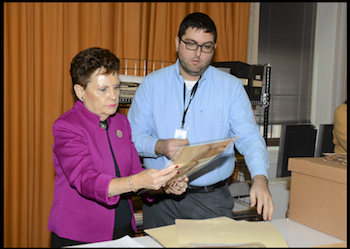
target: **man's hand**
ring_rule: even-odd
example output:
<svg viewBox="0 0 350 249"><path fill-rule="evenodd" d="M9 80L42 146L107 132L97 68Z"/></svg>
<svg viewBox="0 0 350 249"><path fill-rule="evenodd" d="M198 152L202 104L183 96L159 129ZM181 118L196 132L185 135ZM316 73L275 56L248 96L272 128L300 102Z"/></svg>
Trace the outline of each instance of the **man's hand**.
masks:
<svg viewBox="0 0 350 249"><path fill-rule="evenodd" d="M250 197L251 207L253 207L257 204L257 213L261 215L262 207L263 207L263 218L266 222L267 219L271 221L272 219L273 214L274 210L274 205L271 194L268 188L268 181L265 176L261 175L256 175L253 179L253 184L250 190Z"/></svg>
<svg viewBox="0 0 350 249"><path fill-rule="evenodd" d="M164 155L169 159L171 159L179 147L189 144L189 140L187 138L185 139L180 139L172 138L174 139L169 139L163 140L161 139L157 141L155 148L156 155Z"/></svg>

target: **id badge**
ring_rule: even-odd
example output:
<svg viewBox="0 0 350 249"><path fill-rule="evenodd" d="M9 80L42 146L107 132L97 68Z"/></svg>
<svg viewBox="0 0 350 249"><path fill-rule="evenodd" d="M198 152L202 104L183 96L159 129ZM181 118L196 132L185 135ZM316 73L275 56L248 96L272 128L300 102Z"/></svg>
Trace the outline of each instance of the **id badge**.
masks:
<svg viewBox="0 0 350 249"><path fill-rule="evenodd" d="M187 130L183 129L176 129L175 134L175 136L173 137L180 139L185 139L187 135Z"/></svg>

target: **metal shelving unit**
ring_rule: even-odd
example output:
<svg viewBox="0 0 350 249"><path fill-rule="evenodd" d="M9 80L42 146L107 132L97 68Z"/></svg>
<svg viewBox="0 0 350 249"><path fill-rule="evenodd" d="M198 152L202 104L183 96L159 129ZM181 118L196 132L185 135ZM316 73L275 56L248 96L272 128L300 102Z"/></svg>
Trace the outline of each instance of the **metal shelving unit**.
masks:
<svg viewBox="0 0 350 249"><path fill-rule="evenodd" d="M140 78L141 78L154 71L168 66L174 64L174 62L167 61L149 60L136 59L124 58L120 58L120 73L121 83L141 83ZM122 110L121 113L126 114L129 107L132 102L133 96L129 96L125 97L121 96L119 99L119 110ZM132 81L132 77L128 76L135 76L136 81ZM127 80L123 81L121 77L122 77Z"/></svg>

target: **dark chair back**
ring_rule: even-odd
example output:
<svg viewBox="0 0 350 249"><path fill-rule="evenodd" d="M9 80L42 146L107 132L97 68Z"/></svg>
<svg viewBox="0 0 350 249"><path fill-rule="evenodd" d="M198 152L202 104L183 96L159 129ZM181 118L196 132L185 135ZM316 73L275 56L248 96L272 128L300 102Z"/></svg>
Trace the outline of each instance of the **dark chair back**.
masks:
<svg viewBox="0 0 350 249"><path fill-rule="evenodd" d="M334 153L334 145L332 141L333 141L333 124L320 124L319 128L317 144L316 148L315 157L322 157L323 155L323 153Z"/></svg>

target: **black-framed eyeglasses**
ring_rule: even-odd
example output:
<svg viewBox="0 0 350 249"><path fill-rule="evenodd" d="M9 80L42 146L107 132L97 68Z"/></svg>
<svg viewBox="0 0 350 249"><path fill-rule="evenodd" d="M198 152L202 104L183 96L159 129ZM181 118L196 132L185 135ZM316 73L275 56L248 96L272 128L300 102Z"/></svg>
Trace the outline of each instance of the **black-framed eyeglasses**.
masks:
<svg viewBox="0 0 350 249"><path fill-rule="evenodd" d="M199 48L197 47L201 47L201 51L204 53L210 53L214 50L214 46L212 45L206 44L200 45L195 42L191 41L192 42L187 42L183 40L180 38L179 37L180 41L181 41L185 43L187 49L193 51L195 51Z"/></svg>

